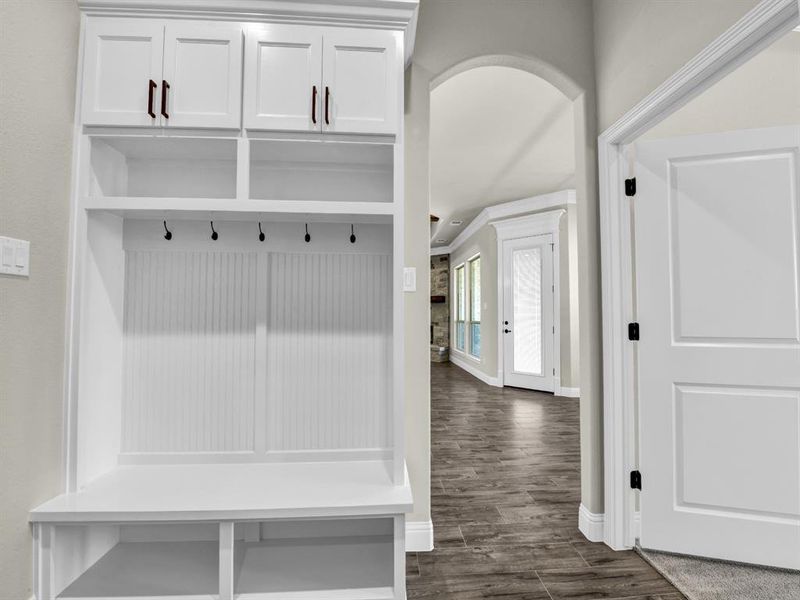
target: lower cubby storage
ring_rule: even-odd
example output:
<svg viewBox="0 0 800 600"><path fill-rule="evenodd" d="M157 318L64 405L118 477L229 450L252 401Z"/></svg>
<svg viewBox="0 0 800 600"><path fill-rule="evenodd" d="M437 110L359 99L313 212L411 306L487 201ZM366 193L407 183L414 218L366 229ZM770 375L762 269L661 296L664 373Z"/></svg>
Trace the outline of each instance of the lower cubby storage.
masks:
<svg viewBox="0 0 800 600"><path fill-rule="evenodd" d="M335 518L279 519L265 521L80 523L35 523L35 600L279 600L403 600L405 596L405 564L404 519L402 513L357 517Z"/></svg>
<svg viewBox="0 0 800 600"><path fill-rule="evenodd" d="M43 551L51 553L50 588L49 596L41 598L76 599L168 598L174 600L203 600L219 598L219 525L211 523L190 524L57 525L51 527L47 535L49 542Z"/></svg>
<svg viewBox="0 0 800 600"><path fill-rule="evenodd" d="M353 599L395 599L395 569L397 557L395 552L394 519L389 517L374 519L334 520L281 522L268 522L255 525L257 531L236 536L234 557L234 597L244 599L300 598ZM242 529L252 528L255 524L244 524Z"/></svg>

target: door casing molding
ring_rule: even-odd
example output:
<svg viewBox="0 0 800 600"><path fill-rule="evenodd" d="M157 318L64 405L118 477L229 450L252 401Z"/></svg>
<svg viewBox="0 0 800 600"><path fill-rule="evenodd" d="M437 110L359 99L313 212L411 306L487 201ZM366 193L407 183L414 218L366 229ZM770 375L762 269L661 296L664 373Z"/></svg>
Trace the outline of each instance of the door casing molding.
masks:
<svg viewBox="0 0 800 600"><path fill-rule="evenodd" d="M770 44L800 24L800 0L764 0L600 135L598 141L603 344L604 498L603 535L606 545L619 550L633 547L638 533L635 492L629 488L628 475L638 463L635 448L635 436L638 425L635 421L635 378L634 349L627 339L627 323L635 321L630 208L624 192L627 164L624 154L624 147Z"/></svg>
<svg viewBox="0 0 800 600"><path fill-rule="evenodd" d="M505 263L504 242L509 240L548 234L552 236L553 250L553 324L555 329L553 345L554 381L554 395L562 395L561 384L561 364L560 339L561 331L560 298L560 276L559 259L560 249L559 230L561 219L566 213L564 208L540 213L490 222L496 231L497 243L497 305L498 309L497 330L497 380L501 388L505 383L503 329L501 314L504 307L504 267Z"/></svg>

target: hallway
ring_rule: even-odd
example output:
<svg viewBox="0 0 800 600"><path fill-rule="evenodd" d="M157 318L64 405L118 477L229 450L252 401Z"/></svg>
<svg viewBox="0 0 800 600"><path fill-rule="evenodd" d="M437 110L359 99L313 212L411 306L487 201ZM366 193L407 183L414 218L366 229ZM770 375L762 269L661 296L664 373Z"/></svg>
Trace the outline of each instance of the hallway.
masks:
<svg viewBox="0 0 800 600"><path fill-rule="evenodd" d="M502 598L517 600L682 600L682 596L634 552L613 552L603 544L589 543L576 528L580 496L579 401L517 389L490 387L450 363L431 365L432 516L435 534L435 551L407 555L408 599L449 599Z"/></svg>

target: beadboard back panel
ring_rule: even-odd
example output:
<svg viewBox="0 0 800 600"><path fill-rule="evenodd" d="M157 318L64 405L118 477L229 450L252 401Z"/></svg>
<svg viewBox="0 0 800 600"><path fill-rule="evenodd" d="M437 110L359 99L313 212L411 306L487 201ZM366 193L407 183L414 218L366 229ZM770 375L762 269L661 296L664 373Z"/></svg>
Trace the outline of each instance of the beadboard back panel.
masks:
<svg viewBox="0 0 800 600"><path fill-rule="evenodd" d="M362 226L358 245L337 246L345 230L338 224L315 225L314 246L301 241L298 252L278 252L268 243L252 243L249 227L226 228L226 244L210 242L204 224L175 222L177 244L148 244L148 238L159 228L141 223L125 223L125 303L121 451L121 463L237 461L368 458L386 455L391 447L392 257L385 249L384 226ZM275 239L292 231L291 225L272 231Z"/></svg>
<svg viewBox="0 0 800 600"><path fill-rule="evenodd" d="M128 251L126 258L126 295L122 422L122 453L250 452L254 450L254 405L257 254L241 252L198 252Z"/></svg>
<svg viewBox="0 0 800 600"><path fill-rule="evenodd" d="M388 448L390 444L388 413L391 385L391 257L387 255L343 254L271 254L270 258L268 339L267 352L267 447L269 451L296 451Z"/></svg>

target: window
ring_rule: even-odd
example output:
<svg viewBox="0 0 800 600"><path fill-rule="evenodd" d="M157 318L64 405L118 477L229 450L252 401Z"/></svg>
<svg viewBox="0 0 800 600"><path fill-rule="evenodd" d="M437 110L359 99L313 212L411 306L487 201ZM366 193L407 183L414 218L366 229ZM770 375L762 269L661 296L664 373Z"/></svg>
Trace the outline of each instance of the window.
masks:
<svg viewBox="0 0 800 600"><path fill-rule="evenodd" d="M481 310L480 277L480 258L479 256L469 261L469 283L468 287L469 305L469 353L478 358L480 357L480 332Z"/></svg>
<svg viewBox="0 0 800 600"><path fill-rule="evenodd" d="M455 269L455 330L455 345L456 349L462 352L465 350L465 321L466 311L465 282L465 269L463 264Z"/></svg>
<svg viewBox="0 0 800 600"><path fill-rule="evenodd" d="M480 327L481 315L480 266L480 256L478 255L459 265L454 270L454 297L455 301L454 314L455 350L463 353L467 353L476 358L480 358L481 352L481 331Z"/></svg>

